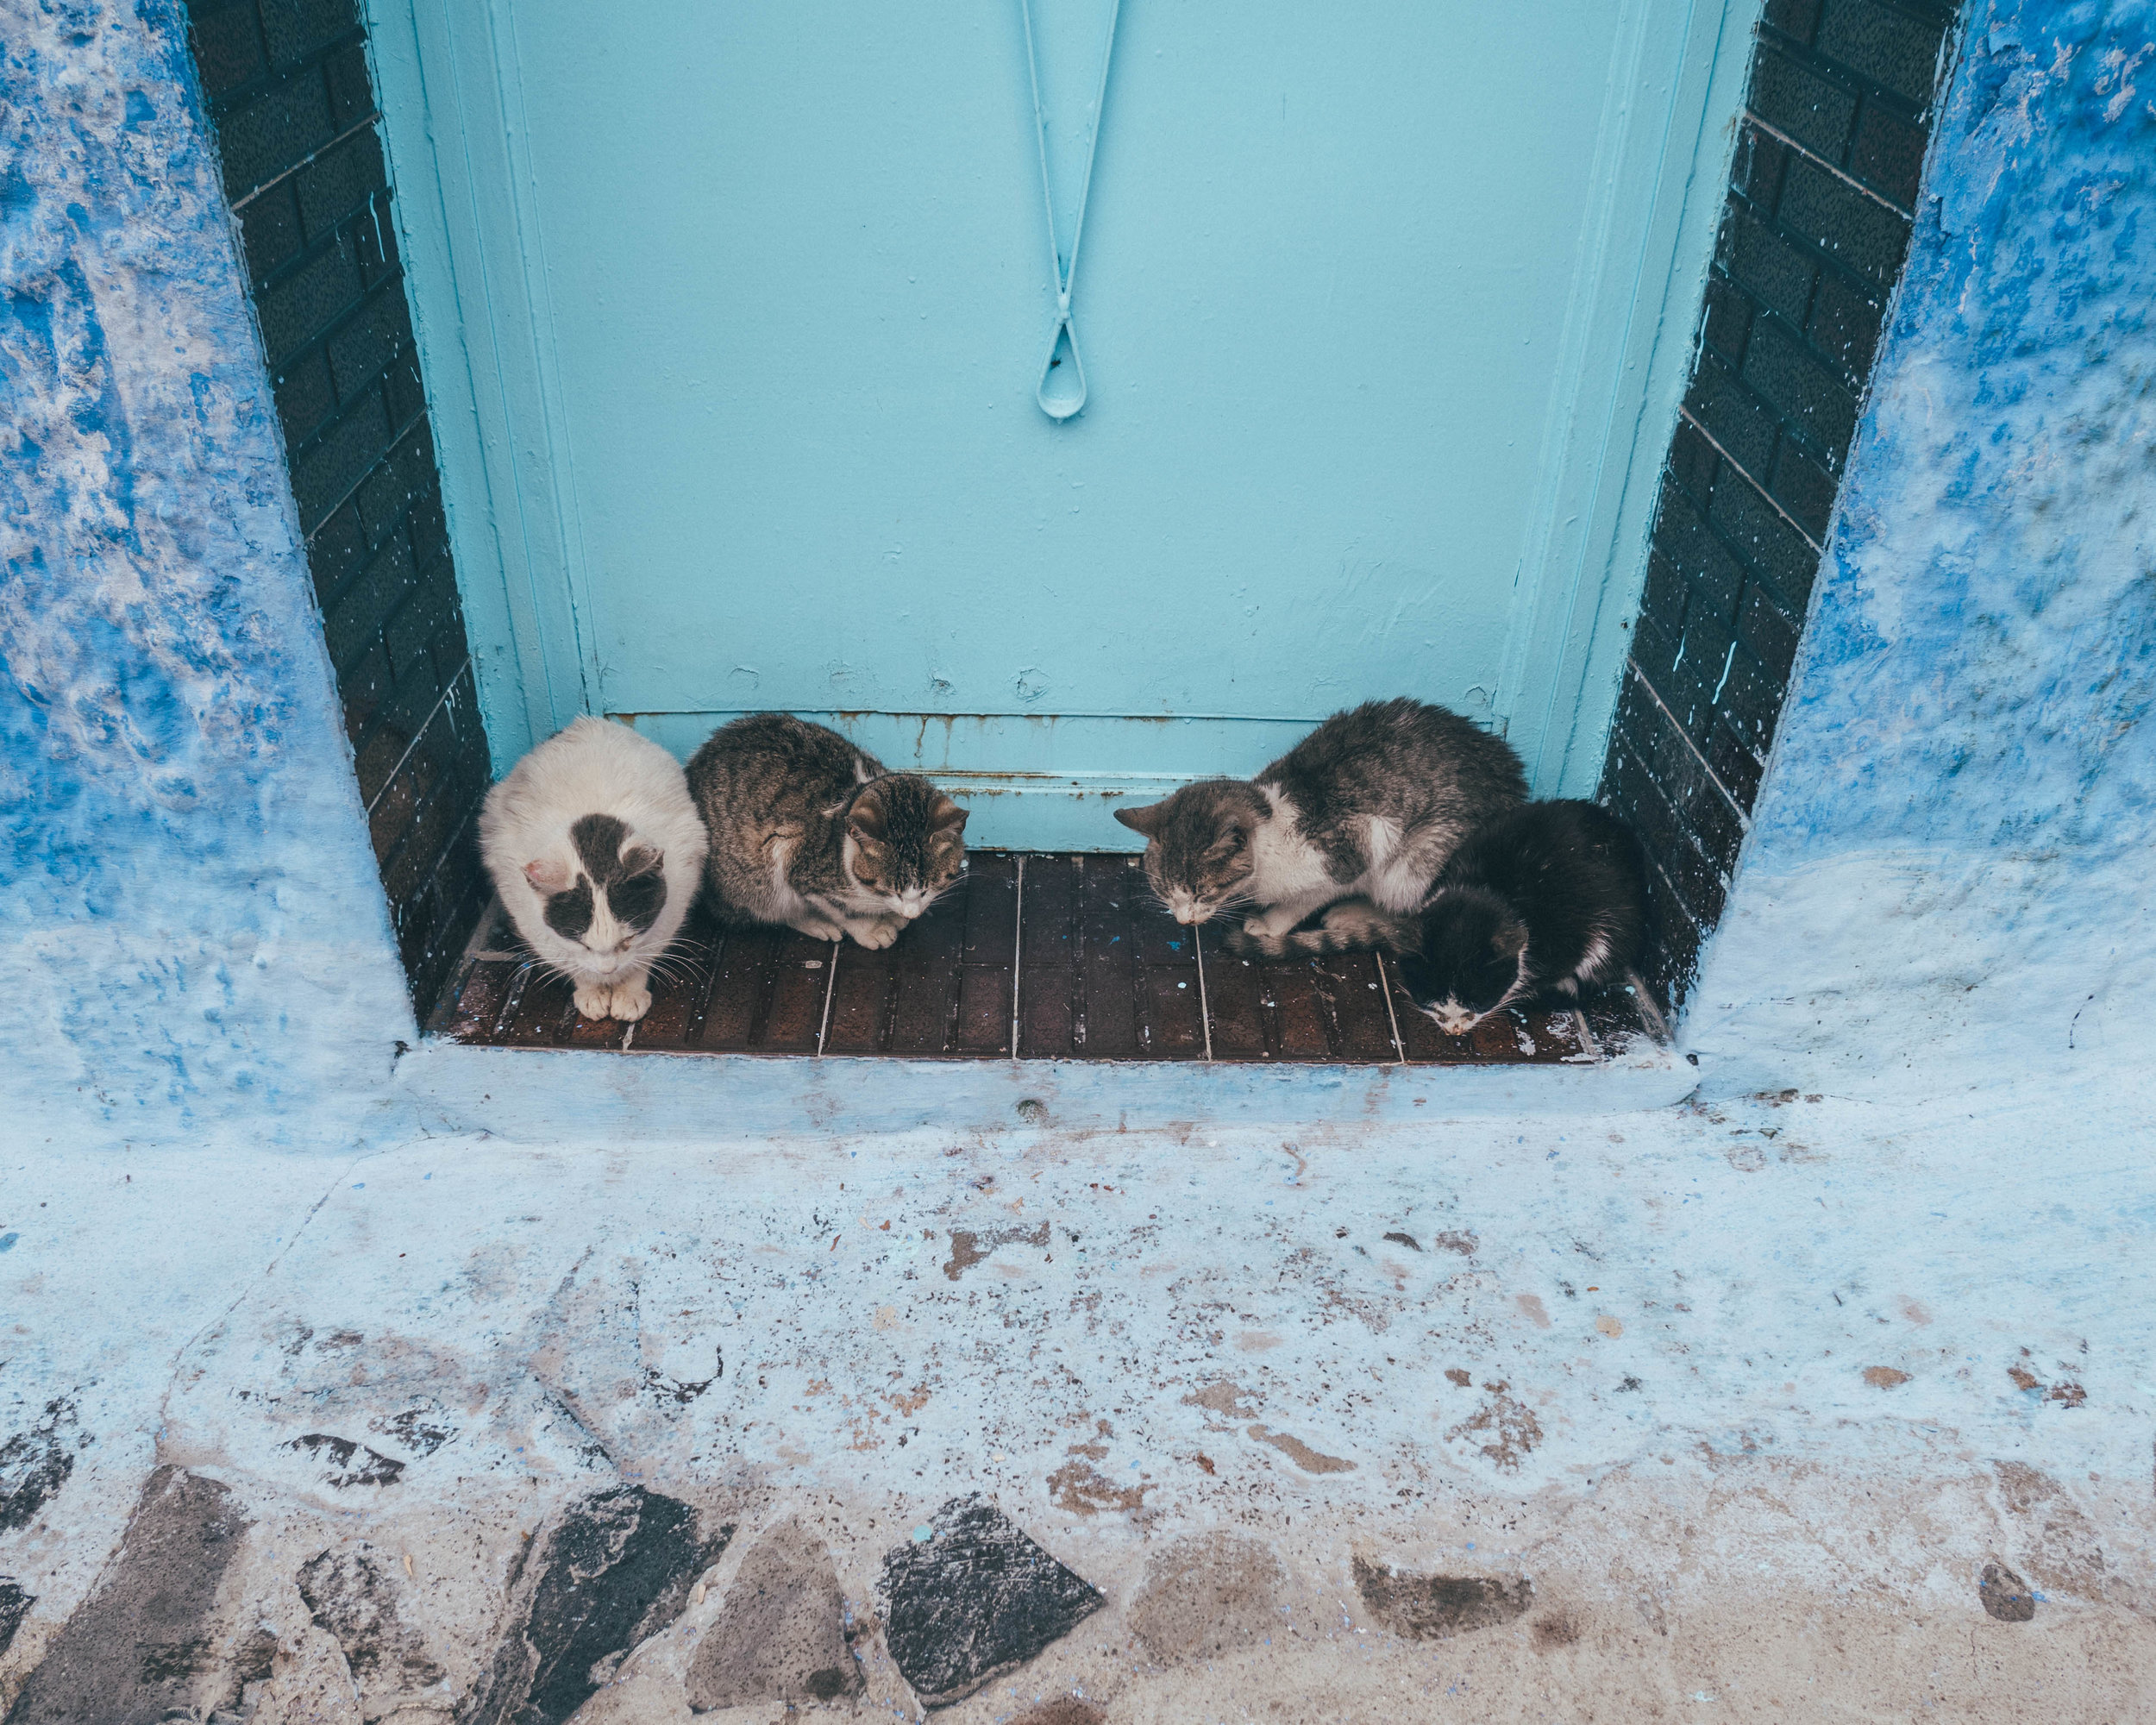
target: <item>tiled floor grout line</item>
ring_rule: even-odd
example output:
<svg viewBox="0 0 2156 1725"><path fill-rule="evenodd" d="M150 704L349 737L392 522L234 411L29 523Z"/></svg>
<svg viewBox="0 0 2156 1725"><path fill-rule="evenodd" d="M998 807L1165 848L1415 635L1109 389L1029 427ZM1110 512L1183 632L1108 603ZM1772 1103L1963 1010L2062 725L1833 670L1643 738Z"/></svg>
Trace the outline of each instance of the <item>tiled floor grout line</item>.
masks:
<svg viewBox="0 0 2156 1725"><path fill-rule="evenodd" d="M1200 926L1194 924L1192 927L1192 938L1200 988L1200 1000L1204 1045L1204 1059L1211 1063L1214 1058L1211 1033L1209 1000Z"/></svg>
<svg viewBox="0 0 2156 1725"><path fill-rule="evenodd" d="M1824 555L1822 546L1744 465L1737 461L1706 427L1686 408L1680 404L1679 418L1694 430L1738 475L1817 554Z"/></svg>
<svg viewBox="0 0 2156 1725"><path fill-rule="evenodd" d="M393 767L363 809L363 819L370 819L377 806L396 781L399 774L425 737L436 719L449 704L467 671L473 668L475 656L468 652L467 657L448 681L442 693Z"/></svg>
<svg viewBox="0 0 2156 1725"><path fill-rule="evenodd" d="M687 1017L684 1032L685 1041L690 1045L700 1048L710 1011L711 999L717 989L721 958L727 943L722 932L702 947L705 957L702 983Z"/></svg>
<svg viewBox="0 0 2156 1725"><path fill-rule="evenodd" d="M521 963L496 1019L496 1035L506 1034L507 1027L514 1022L530 978L536 973L536 963L525 958Z"/></svg>
<svg viewBox="0 0 2156 1725"><path fill-rule="evenodd" d="M1742 113L1741 119L1781 143L1852 190L1908 223L1914 222L1914 215L1867 186L1847 172L1762 118L1748 106Z"/></svg>
<svg viewBox="0 0 2156 1725"><path fill-rule="evenodd" d="M826 990L816 1044L815 1057L823 1057L835 991L839 959L843 943L843 938L832 941L832 953L828 966Z"/></svg>
<svg viewBox="0 0 2156 1725"><path fill-rule="evenodd" d="M1012 1003L1009 1052L1014 1061L1019 1058L1020 991L1022 984L1023 932L1023 901L1025 885L1025 854L1020 852L1016 858L1016 877L1012 973Z"/></svg>
<svg viewBox="0 0 2156 1725"><path fill-rule="evenodd" d="M1381 989L1386 1004L1392 1039L1399 1063L1407 1063L1393 999L1392 981L1385 962L1385 956L1382 949L1373 949L1373 956L1379 975Z"/></svg>
<svg viewBox="0 0 2156 1725"><path fill-rule="evenodd" d="M230 204L231 214L237 215L264 193L273 189L360 132L373 127L384 116L377 108L310 154L260 184Z"/></svg>

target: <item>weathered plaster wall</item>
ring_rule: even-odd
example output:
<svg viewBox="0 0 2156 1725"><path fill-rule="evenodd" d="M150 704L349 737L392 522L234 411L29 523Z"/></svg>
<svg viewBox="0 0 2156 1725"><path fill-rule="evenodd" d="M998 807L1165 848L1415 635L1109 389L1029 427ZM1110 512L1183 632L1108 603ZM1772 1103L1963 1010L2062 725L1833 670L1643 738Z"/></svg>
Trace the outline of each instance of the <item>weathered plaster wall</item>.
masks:
<svg viewBox="0 0 2156 1725"><path fill-rule="evenodd" d="M2149 311L2156 272L2156 3L1994 0L1977 5L1935 140L1910 260L1846 480L1792 692L1724 922L1708 952L1686 1032L1714 1086L1819 1082L1916 1092L2082 1073L2141 1074L2156 1051L2146 1003L2156 996L2156 876L2147 855L2156 768L2147 719L2156 683L2156 338Z"/></svg>
<svg viewBox="0 0 2156 1725"><path fill-rule="evenodd" d="M267 385L188 66L183 21L168 1L0 0L0 828L7 880L0 896L0 986L17 1021L1 1083L11 1127L50 1130L86 1115L120 1137L164 1138L234 1116L260 1136L353 1136L360 1107L383 1092L397 1039L413 1034L334 698Z"/></svg>

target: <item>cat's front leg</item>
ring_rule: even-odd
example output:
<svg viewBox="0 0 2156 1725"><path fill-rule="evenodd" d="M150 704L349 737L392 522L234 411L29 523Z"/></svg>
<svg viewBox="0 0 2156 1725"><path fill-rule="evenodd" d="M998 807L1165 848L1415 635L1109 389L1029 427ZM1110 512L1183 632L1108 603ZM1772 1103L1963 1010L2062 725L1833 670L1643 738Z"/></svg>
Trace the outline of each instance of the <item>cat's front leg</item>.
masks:
<svg viewBox="0 0 2156 1725"><path fill-rule="evenodd" d="M587 1020L599 1020L611 1017L612 1007L612 988L605 982L579 983L574 991L573 1003L579 1014Z"/></svg>
<svg viewBox="0 0 2156 1725"><path fill-rule="evenodd" d="M812 910L805 910L786 925L813 940L820 942L837 942L843 938L846 930L837 920L823 916Z"/></svg>
<svg viewBox="0 0 2156 1725"><path fill-rule="evenodd" d="M652 1004L652 996L648 985L648 971L639 970L615 982L611 992L611 1016L622 1022L636 1022L647 1014Z"/></svg>
<svg viewBox="0 0 2156 1725"><path fill-rule="evenodd" d="M880 950L891 946L907 925L908 919L900 915L877 915L845 919L844 932L862 946L873 950Z"/></svg>

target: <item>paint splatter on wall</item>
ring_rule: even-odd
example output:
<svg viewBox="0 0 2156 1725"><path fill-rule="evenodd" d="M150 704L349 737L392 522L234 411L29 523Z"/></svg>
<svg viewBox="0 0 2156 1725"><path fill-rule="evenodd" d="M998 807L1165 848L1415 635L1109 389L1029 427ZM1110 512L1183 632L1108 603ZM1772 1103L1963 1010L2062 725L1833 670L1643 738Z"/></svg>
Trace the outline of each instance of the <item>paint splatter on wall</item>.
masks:
<svg viewBox="0 0 2156 1725"><path fill-rule="evenodd" d="M1691 1044L1743 1087L1837 1076L1854 1084L1951 1088L2050 1071L2148 1070L2156 982L2156 873L2147 860L2156 771L2147 720L2156 686L2156 357L2149 284L2156 279L2156 3L2054 5L1993 0L1975 6L1936 137L1911 258L1850 469L1793 688L1733 899L1695 995Z"/></svg>
<svg viewBox="0 0 2156 1725"><path fill-rule="evenodd" d="M66 3L12 7L0 54L0 814L7 885L0 895L0 985L19 1026L5 1066L17 1126L36 1112L50 1131L85 1115L130 1137L168 1136L225 1116L249 1116L266 1131L351 1136L354 1105L382 1091L398 1038L413 1035L324 655L266 377L174 5Z"/></svg>

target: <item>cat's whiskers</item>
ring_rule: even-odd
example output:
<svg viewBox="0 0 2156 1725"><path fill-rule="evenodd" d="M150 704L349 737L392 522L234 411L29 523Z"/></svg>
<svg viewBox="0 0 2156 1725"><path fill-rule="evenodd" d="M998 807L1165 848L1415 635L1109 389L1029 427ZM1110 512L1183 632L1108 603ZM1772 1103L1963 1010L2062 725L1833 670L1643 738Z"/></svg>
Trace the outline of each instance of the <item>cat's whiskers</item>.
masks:
<svg viewBox="0 0 2156 1725"><path fill-rule="evenodd" d="M961 877L938 888L927 897L921 908L911 920L916 920L928 914L937 903L963 882Z"/></svg>
<svg viewBox="0 0 2156 1725"><path fill-rule="evenodd" d="M542 955L535 955L530 962L530 968L543 979L562 981L575 984L577 980L573 972L565 966Z"/></svg>
<svg viewBox="0 0 2156 1725"><path fill-rule="evenodd" d="M1257 901L1248 891L1238 890L1212 906L1206 919L1210 920L1220 918L1232 912L1253 906Z"/></svg>
<svg viewBox="0 0 2156 1725"><path fill-rule="evenodd" d="M693 962L685 955L663 953L650 962L648 971L649 977L657 979L670 985L677 985L688 980L693 971Z"/></svg>

